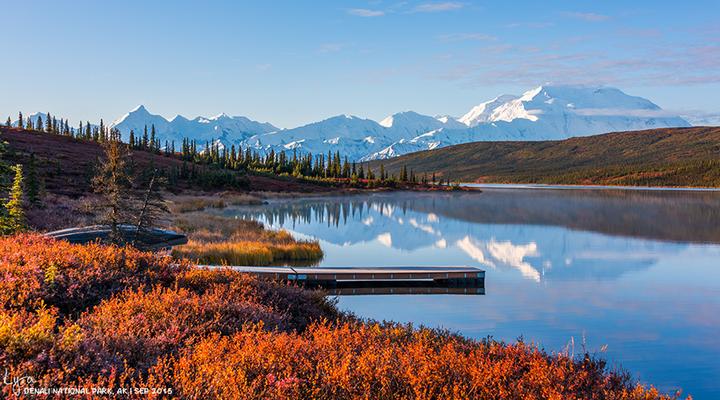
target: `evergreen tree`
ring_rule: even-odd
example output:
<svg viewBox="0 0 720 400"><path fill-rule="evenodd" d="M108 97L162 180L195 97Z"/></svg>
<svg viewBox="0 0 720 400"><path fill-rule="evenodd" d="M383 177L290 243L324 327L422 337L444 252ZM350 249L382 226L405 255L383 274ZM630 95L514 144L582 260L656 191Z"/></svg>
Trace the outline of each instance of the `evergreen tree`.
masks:
<svg viewBox="0 0 720 400"><path fill-rule="evenodd" d="M39 131L43 130L43 120L41 116L39 115L38 114L37 120L35 124L35 128ZM50 131L46 129L47 133L48 132Z"/></svg>
<svg viewBox="0 0 720 400"><path fill-rule="evenodd" d="M111 230L110 241L117 244L123 244L124 240L119 229L120 225L130 223L135 220L133 213L134 199L132 191L132 180L127 163L129 156L126 146L118 141L112 140L103 144L105 155L93 180L93 187L103 200L96 205L98 223L109 226Z"/></svg>
<svg viewBox="0 0 720 400"><path fill-rule="evenodd" d="M150 150L154 152L155 151L157 150L155 145L156 137L155 127L153 123L151 126L150 143Z"/></svg>
<svg viewBox="0 0 720 400"><path fill-rule="evenodd" d="M149 139L148 138L148 134L147 125L145 125L144 128L144 133L142 138L141 147L143 149L147 149L148 147L148 143Z"/></svg>
<svg viewBox="0 0 720 400"><path fill-rule="evenodd" d="M6 223L3 229L5 230L4 234L11 234L24 231L27 227L22 203L23 197L23 191L22 186L23 178L22 165L18 164L13 169L15 173L12 186L10 190L10 195L9 199L5 205L6 215Z"/></svg>
<svg viewBox="0 0 720 400"><path fill-rule="evenodd" d="M45 131L49 133L52 132L52 122L50 113L48 112L46 115L46 120ZM38 120L37 129L40 130L42 129L42 125L41 121L40 116L38 116Z"/></svg>
<svg viewBox="0 0 720 400"><path fill-rule="evenodd" d="M130 131L129 138L129 145L131 149L134 149L136 145L135 143L135 139L134 130L131 129Z"/></svg>
<svg viewBox="0 0 720 400"><path fill-rule="evenodd" d="M6 125L7 127L11 127L12 123L10 116L8 116L6 123Z"/></svg>
<svg viewBox="0 0 720 400"><path fill-rule="evenodd" d="M19 128L23 128L24 124L22 111L21 113L20 111L18 115L19 119L18 122L18 126Z"/></svg>
<svg viewBox="0 0 720 400"><path fill-rule="evenodd" d="M27 200L30 205L35 206L40 203L40 198L41 186L40 179L37 172L37 164L35 154L31 152L28 166L26 184L25 186L26 190L26 196Z"/></svg>

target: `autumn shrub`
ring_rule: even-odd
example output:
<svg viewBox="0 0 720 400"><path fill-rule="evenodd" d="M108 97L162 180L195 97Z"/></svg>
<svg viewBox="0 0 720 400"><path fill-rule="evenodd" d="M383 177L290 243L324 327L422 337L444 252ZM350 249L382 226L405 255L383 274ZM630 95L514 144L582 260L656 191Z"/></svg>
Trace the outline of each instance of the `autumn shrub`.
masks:
<svg viewBox="0 0 720 400"><path fill-rule="evenodd" d="M186 264L172 260L168 257L159 257L151 253L146 253L130 248L119 248L97 244L77 245L44 237L36 234L25 234L12 237L0 238L0 303L7 309L19 309L34 310L42 303L48 306L55 307L63 314L81 311L127 288L133 288L152 283L170 283L175 279L175 275L188 268Z"/></svg>
<svg viewBox="0 0 720 400"><path fill-rule="evenodd" d="M304 330L312 321L327 320L336 320L345 316L336 309L334 300L328 297L321 291L309 291L297 286L258 279L251 275L238 273L230 269L217 269L195 268L178 275L176 286L180 288L185 288L199 294L204 294L209 288L213 288L219 285L228 285L232 288L235 298L241 298L271 307L274 310L281 310L286 323L291 328L295 330Z"/></svg>
<svg viewBox="0 0 720 400"><path fill-rule="evenodd" d="M472 341L437 330L415 329L407 325L348 322L343 324L315 323L302 333L285 333L271 332L255 327L243 330L232 336L213 335L183 350L181 357L167 358L150 372L150 380L171 386L179 396L189 398L235 399L242 398L286 398L338 399L349 398L416 399L648 399L662 398L655 389L633 384L627 374L608 372L604 362L588 355L577 360L565 355L550 355L526 343L506 344L490 340Z"/></svg>
<svg viewBox="0 0 720 400"><path fill-rule="evenodd" d="M99 245L79 246L31 235L21 235L0 240L0 301L0 361L10 377L31 376L36 387L150 387L168 390L160 394L131 394L128 398L240 399L291 398L325 399L352 398L423 399L455 398L550 399L666 399L653 388L646 388L634 383L627 374L609 370L604 361L587 355L577 358L567 354L550 354L522 342L508 344L490 340L472 341L447 332L392 323L365 322L341 313L321 292L308 291L292 285L267 281L226 269L189 268L148 253ZM18 398L10 384L0 387L1 398ZM97 398L89 393L81 398Z"/></svg>

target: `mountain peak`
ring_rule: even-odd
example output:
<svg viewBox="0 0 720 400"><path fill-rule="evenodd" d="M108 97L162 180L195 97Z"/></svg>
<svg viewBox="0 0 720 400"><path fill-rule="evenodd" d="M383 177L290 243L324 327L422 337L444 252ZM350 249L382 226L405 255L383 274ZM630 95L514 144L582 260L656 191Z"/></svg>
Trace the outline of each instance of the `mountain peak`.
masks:
<svg viewBox="0 0 720 400"><path fill-rule="evenodd" d="M130 113L148 113L149 115L149 112L144 105L140 104L130 111Z"/></svg>
<svg viewBox="0 0 720 400"><path fill-rule="evenodd" d="M221 113L216 115L208 119L212 120L215 120L227 118L231 118L229 115L223 112Z"/></svg>
<svg viewBox="0 0 720 400"><path fill-rule="evenodd" d="M501 106L513 100L517 99L517 96L505 94L495 97L494 99L481 103L474 107L462 117L458 121L468 126L473 127L485 122L489 122L494 111ZM525 94L532 92L530 91Z"/></svg>

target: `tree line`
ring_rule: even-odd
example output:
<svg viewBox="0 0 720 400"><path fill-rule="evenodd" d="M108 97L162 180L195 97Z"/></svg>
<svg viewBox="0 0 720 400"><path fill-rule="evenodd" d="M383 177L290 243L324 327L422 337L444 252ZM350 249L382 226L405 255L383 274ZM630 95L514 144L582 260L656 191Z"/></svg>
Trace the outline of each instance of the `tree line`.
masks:
<svg viewBox="0 0 720 400"><path fill-rule="evenodd" d="M161 155L177 157L192 164L168 172L168 178L171 184L178 179L192 179L197 173L192 163L234 171L252 171L317 180L344 180L354 183L364 182L382 185L392 185L396 183L436 183L435 174L430 177L426 174L419 176L405 166L401 168L398 175L388 173L382 164L374 172L368 163L351 162L338 151L315 155L308 153L298 154L297 150L293 150L291 156L285 151L277 152L273 149L267 152L262 152L257 149L232 145L228 147L215 140L206 141L203 146L194 139L184 138L177 148L174 140L161 142L158 136L154 124L149 126L145 125L142 133L130 130L127 144L131 150L142 150ZM101 118L99 125L80 122L77 129L70 126L67 119L57 119L50 114L38 115L34 122L18 113L18 126L31 130L36 130L100 143L104 143L115 140L122 141L121 133L117 129L108 127ZM9 116L5 125L11 126L12 122Z"/></svg>

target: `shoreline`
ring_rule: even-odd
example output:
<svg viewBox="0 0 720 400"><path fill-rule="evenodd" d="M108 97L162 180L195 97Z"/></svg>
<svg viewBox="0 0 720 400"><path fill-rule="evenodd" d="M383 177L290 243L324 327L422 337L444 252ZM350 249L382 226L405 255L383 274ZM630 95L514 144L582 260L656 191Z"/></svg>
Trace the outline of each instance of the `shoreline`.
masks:
<svg viewBox="0 0 720 400"><path fill-rule="evenodd" d="M557 190L617 190L640 191L681 191L704 192L720 192L720 188L714 187L675 186L641 186L619 185L565 184L547 184L525 183L481 183L463 182L458 185L467 188L490 189L525 189L530 190L534 189Z"/></svg>

